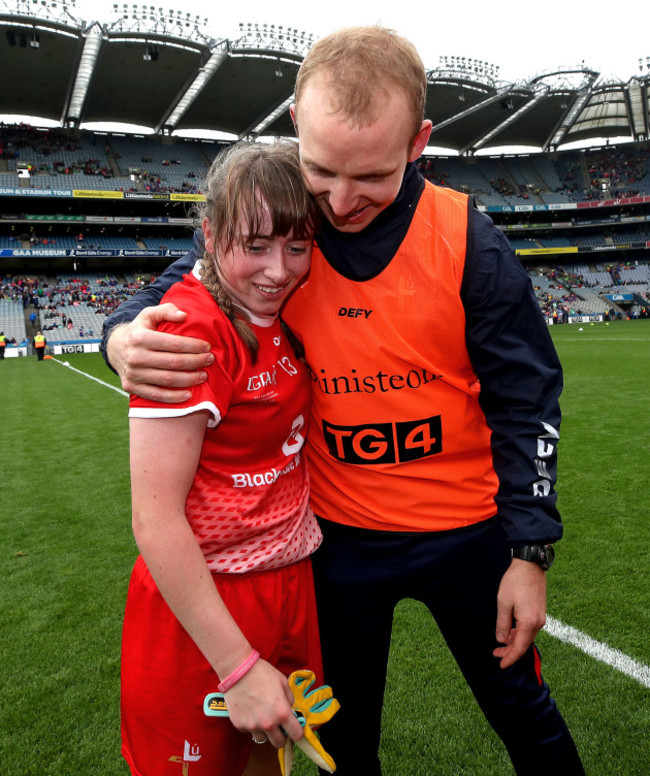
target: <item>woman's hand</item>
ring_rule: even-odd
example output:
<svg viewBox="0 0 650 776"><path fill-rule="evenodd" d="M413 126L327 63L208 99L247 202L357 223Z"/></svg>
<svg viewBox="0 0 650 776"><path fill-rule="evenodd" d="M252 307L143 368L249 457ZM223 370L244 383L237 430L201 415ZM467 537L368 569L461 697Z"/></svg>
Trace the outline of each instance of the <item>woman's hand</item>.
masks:
<svg viewBox="0 0 650 776"><path fill-rule="evenodd" d="M257 741L262 742L266 737L276 749L285 745L287 736L295 741L303 737L303 730L292 710L293 697L286 677L265 660L259 659L255 664L225 695L230 719L235 728L243 732L250 732Z"/></svg>

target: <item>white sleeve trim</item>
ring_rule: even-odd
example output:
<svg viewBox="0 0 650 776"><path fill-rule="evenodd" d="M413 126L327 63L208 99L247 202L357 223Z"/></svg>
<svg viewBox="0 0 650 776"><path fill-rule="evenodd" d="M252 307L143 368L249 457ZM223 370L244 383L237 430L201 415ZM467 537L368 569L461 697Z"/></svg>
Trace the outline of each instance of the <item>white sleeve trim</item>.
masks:
<svg viewBox="0 0 650 776"><path fill-rule="evenodd" d="M193 406L180 408L167 405L162 405L154 407L131 407L129 410L129 417L151 419L180 417L198 412L204 410L208 410L211 416L208 422L208 427L213 428L217 426L221 420L221 415L215 404L211 402L205 401Z"/></svg>

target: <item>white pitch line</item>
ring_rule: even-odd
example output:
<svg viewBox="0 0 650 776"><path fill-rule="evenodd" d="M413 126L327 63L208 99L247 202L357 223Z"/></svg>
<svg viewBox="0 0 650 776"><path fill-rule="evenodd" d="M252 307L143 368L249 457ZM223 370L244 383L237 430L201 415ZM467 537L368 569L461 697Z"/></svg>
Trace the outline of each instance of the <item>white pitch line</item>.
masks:
<svg viewBox="0 0 650 776"><path fill-rule="evenodd" d="M552 636L579 649L586 654L597 660L613 667L629 677L650 688L650 667L638 662L621 652L593 639L575 628L566 625L547 615L545 630ZM65 367L119 393L128 398L128 393L53 357L53 360Z"/></svg>
<svg viewBox="0 0 650 776"><path fill-rule="evenodd" d="M631 658L620 651L590 637L582 632L547 615L545 629L549 634L562 641L576 647L589 656L614 668L629 677L650 688L650 667Z"/></svg>
<svg viewBox="0 0 650 776"><path fill-rule="evenodd" d="M61 365L98 383L117 392L122 395L128 398L129 394L121 389L116 387L82 371L76 368L71 366L69 363L61 361L58 359L53 357L52 360Z"/></svg>
<svg viewBox="0 0 650 776"><path fill-rule="evenodd" d="M612 342L616 343L621 342L647 342L649 341L647 337L614 337L592 336L588 336L588 341L592 342L596 341L601 342ZM568 336L557 342L560 344L566 342L585 342L585 337Z"/></svg>

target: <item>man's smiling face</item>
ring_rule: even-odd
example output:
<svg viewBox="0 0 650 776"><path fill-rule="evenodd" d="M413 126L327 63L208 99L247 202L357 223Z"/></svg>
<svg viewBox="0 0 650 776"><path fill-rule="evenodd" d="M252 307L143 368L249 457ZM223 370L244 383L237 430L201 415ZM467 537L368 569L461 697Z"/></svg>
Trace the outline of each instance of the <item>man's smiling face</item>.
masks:
<svg viewBox="0 0 650 776"><path fill-rule="evenodd" d="M307 186L314 195L326 218L337 230L347 233L360 232L394 201L400 189L406 164L419 157L428 137L428 130L423 144L419 133L413 143L410 135L413 126L412 113L402 92L395 90L382 102L380 116L368 126L356 127L345 117L333 111L324 77L317 75L308 84L294 113L299 131L301 169Z"/></svg>

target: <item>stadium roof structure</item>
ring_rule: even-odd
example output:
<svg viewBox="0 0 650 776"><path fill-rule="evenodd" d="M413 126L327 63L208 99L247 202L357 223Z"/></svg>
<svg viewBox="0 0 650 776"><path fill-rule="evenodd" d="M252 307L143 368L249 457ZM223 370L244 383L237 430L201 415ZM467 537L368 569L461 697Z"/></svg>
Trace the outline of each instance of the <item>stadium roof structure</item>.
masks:
<svg viewBox="0 0 650 776"><path fill-rule="evenodd" d="M240 24L238 37L216 39L207 33L207 20L183 11L169 11L149 5L115 4L111 21L84 21L77 16L75 3L56 0L0 0L0 69L6 76L0 94L0 115L17 114L59 122L63 126L73 127L97 122L120 123L149 127L153 133L168 134L182 130L218 130L239 138L259 136L292 136L294 132L289 111L297 69L315 38L292 28L272 25ZM464 57L441 57L438 66L428 71L426 115L434 123L431 145L468 155L508 146L529 147L531 151L552 151L572 142L624 137L638 141L650 139L650 60L639 61L639 72L626 82L602 80L599 73L585 66L563 67L514 83L500 80L498 66Z"/></svg>

